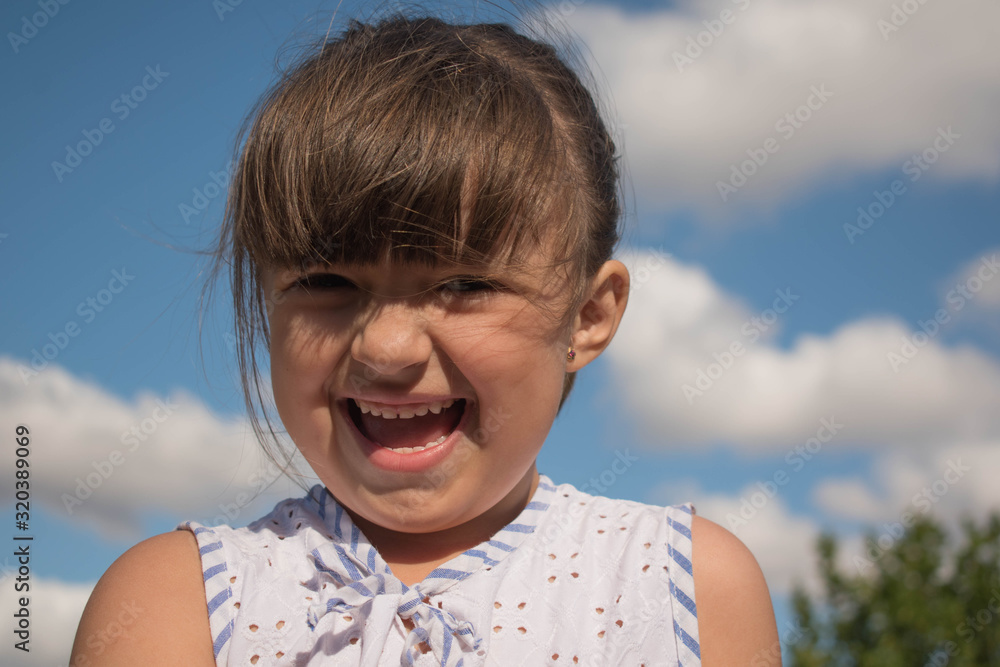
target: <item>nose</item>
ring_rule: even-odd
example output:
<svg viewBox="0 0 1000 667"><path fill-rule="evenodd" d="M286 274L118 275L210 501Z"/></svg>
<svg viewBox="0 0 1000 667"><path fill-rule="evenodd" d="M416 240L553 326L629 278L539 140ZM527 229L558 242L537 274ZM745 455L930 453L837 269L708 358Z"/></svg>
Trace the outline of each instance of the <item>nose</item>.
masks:
<svg viewBox="0 0 1000 667"><path fill-rule="evenodd" d="M420 309L402 299L395 299L373 304L373 309L354 337L351 350L353 358L381 375L390 376L404 372L408 369L418 367L429 359L432 347L426 324L426 318Z"/></svg>

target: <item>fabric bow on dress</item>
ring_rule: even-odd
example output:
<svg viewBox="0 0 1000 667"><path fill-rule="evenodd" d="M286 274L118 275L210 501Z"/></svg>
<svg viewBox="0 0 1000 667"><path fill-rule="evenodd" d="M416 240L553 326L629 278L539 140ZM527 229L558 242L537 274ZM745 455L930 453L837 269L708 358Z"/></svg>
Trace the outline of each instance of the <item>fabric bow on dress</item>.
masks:
<svg viewBox="0 0 1000 667"><path fill-rule="evenodd" d="M400 661L401 665L412 666L421 652L421 642L430 648L441 667L460 667L464 663L463 654L478 650L481 642L472 624L426 602L427 597L455 582L454 578L439 579L433 572L427 577L428 582L409 587L393 575L373 546L359 539L361 531L355 526L351 526L352 538L349 547L337 542L326 543L312 550L310 556L321 582L337 586L316 586L324 598L309 607L307 623L314 632L322 618L331 612L350 613L360 622L367 616L376 597L395 599L397 616L412 623ZM434 586L435 581L445 582L443 586Z"/></svg>
<svg viewBox="0 0 1000 667"><path fill-rule="evenodd" d="M419 584L409 587L393 575L390 568L343 508L325 488L312 497L318 515L333 534L309 552L309 561L315 569L314 579L300 584L310 589L318 599L307 610L307 624L314 633L329 631L337 624L336 615L346 614L368 634L372 623L389 631L397 616L408 630L399 664L412 667L428 648L440 667L468 667L482 662L480 648L483 642L472 623L430 603L429 597L441 594L460 581L494 567L516 550L523 540L534 532L538 519L549 507L549 500L556 489L547 478L542 477L534 495L516 519L497 532L491 539L466 551L434 570ZM362 665L378 665L382 646L362 646Z"/></svg>

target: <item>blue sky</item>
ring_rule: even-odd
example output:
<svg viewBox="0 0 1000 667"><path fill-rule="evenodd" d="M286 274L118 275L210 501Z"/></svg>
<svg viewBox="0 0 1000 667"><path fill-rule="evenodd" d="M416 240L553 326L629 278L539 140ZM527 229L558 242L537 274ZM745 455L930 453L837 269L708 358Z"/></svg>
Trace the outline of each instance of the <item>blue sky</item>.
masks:
<svg viewBox="0 0 1000 667"><path fill-rule="evenodd" d="M976 0L923 5L892 31L892 3L848 0L613 4L568 0L553 9L578 33L593 62L628 169L628 232L623 254L639 277L618 341L580 378L540 457L540 469L557 481L582 485L607 473L619 449L640 458L606 490L609 495L662 504L694 500L702 514L722 523L780 470L790 477L747 524L729 524L761 560L783 622L792 574L809 581L811 541L822 528L838 531L850 548L861 549L863 528L892 522L959 457L974 469L935 497L932 511L947 519L1000 507L993 479L1000 442L1000 284L990 261L1000 250L999 48L988 32L998 8ZM199 298L206 262L196 251L210 246L223 209L215 181L223 181L241 119L301 38L323 32L334 5L247 0L220 13L218 2L66 4L42 20L43 3L16 1L0 9L5 41L1 194L9 209L1 224L0 420L9 435L19 422L33 428L31 532L36 536L32 575L40 580L37 606L53 612L32 665L64 660L88 587L132 543L189 519L210 518L253 486L257 455L246 431L226 334L225 303L209 312L199 335ZM745 348L703 394L689 401L683 390L735 341ZM845 426L798 470L788 458L831 416ZM894 368L890 356L941 310L947 318L912 358ZM65 499L89 473L114 471L70 512ZM244 524L291 487L280 482L235 518ZM114 463L126 431L146 421L148 437ZM0 460L0 490L12 498L13 455ZM735 170L750 175L723 201L718 188ZM767 314L781 290L797 297L785 312ZM893 201L858 235L858 207L875 212ZM48 344L51 358L37 374L24 372ZM777 317L751 341L744 324ZM369 12L345 2L341 17ZM914 181L914 155L929 161ZM2 648L5 665L24 659ZM79 163L66 149L82 145ZM957 300L956 285L973 291Z"/></svg>

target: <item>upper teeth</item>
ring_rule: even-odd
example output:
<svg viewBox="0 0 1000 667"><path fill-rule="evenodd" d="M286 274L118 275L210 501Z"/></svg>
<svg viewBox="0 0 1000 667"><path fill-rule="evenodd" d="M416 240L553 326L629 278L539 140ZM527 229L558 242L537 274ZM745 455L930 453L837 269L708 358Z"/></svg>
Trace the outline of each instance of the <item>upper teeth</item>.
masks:
<svg viewBox="0 0 1000 667"><path fill-rule="evenodd" d="M448 399L444 401L437 401L419 406L404 406L396 407L374 404L359 399L355 399L362 413L369 413L375 416L380 416L387 419L399 418L403 419L426 415L429 411L435 414L439 414L442 410L452 406L455 402L455 399Z"/></svg>

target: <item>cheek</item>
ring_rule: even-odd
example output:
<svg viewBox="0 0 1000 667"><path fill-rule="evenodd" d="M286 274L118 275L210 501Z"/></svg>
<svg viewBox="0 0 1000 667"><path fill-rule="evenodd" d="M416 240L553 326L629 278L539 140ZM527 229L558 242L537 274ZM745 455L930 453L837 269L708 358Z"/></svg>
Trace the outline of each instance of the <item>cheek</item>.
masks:
<svg viewBox="0 0 1000 667"><path fill-rule="evenodd" d="M521 422L527 429L537 429L541 423L554 418L561 396L565 373L565 350L555 336L547 336L539 323L532 322L525 326L520 324L497 330L473 343L463 345L461 360L455 358L459 371L463 372L480 398L492 408L517 412L512 421Z"/></svg>
<svg viewBox="0 0 1000 667"><path fill-rule="evenodd" d="M297 318L282 319L274 318L271 327L270 360L272 388L276 407L284 425L293 439L320 412L327 412L327 385L336 356L338 342L336 337L315 335L310 327Z"/></svg>
<svg viewBox="0 0 1000 667"><path fill-rule="evenodd" d="M335 362L342 355L346 336L342 333L346 328L342 322L331 317L307 311L303 312L294 311L286 312L279 311L270 321L270 354L272 362L272 373L276 372L306 377L327 372L330 364Z"/></svg>

